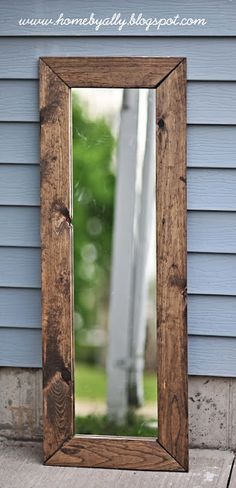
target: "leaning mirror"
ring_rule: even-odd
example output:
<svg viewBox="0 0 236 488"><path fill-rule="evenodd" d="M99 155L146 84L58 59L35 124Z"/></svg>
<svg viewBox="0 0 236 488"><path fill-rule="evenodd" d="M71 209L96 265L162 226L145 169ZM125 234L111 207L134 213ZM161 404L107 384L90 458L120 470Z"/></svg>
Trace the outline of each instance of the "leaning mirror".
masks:
<svg viewBox="0 0 236 488"><path fill-rule="evenodd" d="M186 60L179 58L42 58L40 70L41 161L42 312L44 400L44 454L46 464L69 466L85 466L153 470L186 470L188 465L187 404L186 255L186 232L185 77Z"/></svg>

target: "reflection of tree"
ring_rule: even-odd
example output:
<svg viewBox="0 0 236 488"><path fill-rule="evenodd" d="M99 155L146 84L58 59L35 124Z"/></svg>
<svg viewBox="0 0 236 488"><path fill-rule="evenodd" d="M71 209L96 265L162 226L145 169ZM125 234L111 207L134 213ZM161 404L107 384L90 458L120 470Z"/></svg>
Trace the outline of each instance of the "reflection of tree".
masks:
<svg viewBox="0 0 236 488"><path fill-rule="evenodd" d="M78 343L78 329L82 332L98 324L101 319L98 315L98 309L103 310L102 303L107 304L109 289L109 281L111 258L112 232L115 182L115 178L111 165L112 155L115 145L115 140L109 127L103 117L95 120L90 119L85 109L81 107L78 95L73 93L73 199L74 253L74 286L76 343ZM75 351L78 352L78 346Z"/></svg>

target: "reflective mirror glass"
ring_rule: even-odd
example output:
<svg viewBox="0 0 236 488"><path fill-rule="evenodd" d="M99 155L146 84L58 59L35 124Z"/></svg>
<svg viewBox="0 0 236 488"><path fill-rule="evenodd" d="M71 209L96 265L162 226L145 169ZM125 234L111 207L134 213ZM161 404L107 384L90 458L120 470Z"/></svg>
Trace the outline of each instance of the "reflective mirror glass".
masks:
<svg viewBox="0 0 236 488"><path fill-rule="evenodd" d="M156 195L155 90L146 89L118 89L78 88L72 90L73 134L73 215L74 249L74 322L75 344L75 399L76 433L88 434L147 436L157 436L157 364L156 341L156 220L155 209Z"/></svg>

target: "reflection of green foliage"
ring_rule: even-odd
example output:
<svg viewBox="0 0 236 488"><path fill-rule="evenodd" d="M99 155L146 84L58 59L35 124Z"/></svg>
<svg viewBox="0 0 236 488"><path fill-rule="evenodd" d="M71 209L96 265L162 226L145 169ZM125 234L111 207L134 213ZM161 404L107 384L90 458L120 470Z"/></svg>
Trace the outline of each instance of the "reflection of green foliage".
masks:
<svg viewBox="0 0 236 488"><path fill-rule="evenodd" d="M76 417L76 433L79 434L108 435L129 436L157 437L157 429L153 423L155 424L155 418L151 423L143 417L136 414L131 410L128 414L126 421L123 425L119 425L113 421L109 419L106 415L89 415L85 417Z"/></svg>
<svg viewBox="0 0 236 488"><path fill-rule="evenodd" d="M84 434L111 435L126 435L149 436L155 436L156 432L155 424L156 419L147 419L138 414L133 410L129 410L126 421L123 425L117 425L116 422L109 419L107 415L100 415L92 414L76 417L76 433ZM84 403L82 401L89 402L92 407L94 401L106 404L106 371L102 367L89 365L84 363L77 363L75 367L75 398L79 405ZM156 373L144 373L145 405L156 404L157 402Z"/></svg>
<svg viewBox="0 0 236 488"><path fill-rule="evenodd" d="M78 95L73 93L73 216L74 238L74 285L76 342L78 342L78 326L81 330L91 328L103 319L98 316L98 305L107 302L109 276L111 257L112 233L114 198L115 178L111 163L115 142L114 138L108 125L103 118L95 119L90 119L86 112L81 106Z"/></svg>
<svg viewBox="0 0 236 488"><path fill-rule="evenodd" d="M96 400L106 402L106 382L107 378L105 369L101 367L78 362L75 367L75 395L76 399L87 400L93 401ZM157 403L157 382L156 373L150 373L144 372L144 390L145 404Z"/></svg>

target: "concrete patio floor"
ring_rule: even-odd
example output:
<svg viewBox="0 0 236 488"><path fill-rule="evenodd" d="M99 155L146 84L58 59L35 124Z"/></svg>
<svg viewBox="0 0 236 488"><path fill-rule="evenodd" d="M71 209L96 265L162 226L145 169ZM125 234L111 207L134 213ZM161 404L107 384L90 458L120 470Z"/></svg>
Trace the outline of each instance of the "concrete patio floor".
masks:
<svg viewBox="0 0 236 488"><path fill-rule="evenodd" d="M40 443L9 441L2 439L0 443L0 488L60 488L64 487L77 488L128 488L230 488L236 488L236 467L234 470L234 454L230 451L190 449L190 473L169 473L126 471L98 469L76 468L48 467L42 465L42 451Z"/></svg>

